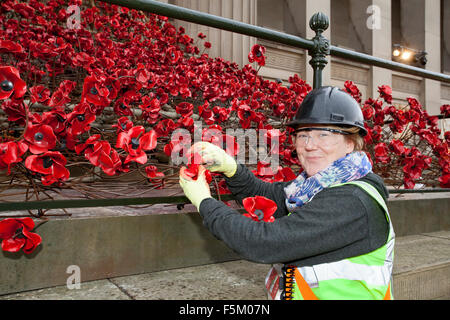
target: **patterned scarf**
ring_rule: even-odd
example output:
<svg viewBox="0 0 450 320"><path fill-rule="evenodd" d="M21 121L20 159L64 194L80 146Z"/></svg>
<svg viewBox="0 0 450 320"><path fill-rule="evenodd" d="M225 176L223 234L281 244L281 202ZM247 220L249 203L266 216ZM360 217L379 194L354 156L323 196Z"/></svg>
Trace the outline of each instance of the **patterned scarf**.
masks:
<svg viewBox="0 0 450 320"><path fill-rule="evenodd" d="M287 209L291 212L297 207L300 207L309 201L319 192L323 189L333 185L356 180L363 177L372 171L372 166L366 154L358 151L359 152L353 152L333 162L330 166L310 177L307 177L305 170L290 184L284 189L287 197L286 202Z"/></svg>

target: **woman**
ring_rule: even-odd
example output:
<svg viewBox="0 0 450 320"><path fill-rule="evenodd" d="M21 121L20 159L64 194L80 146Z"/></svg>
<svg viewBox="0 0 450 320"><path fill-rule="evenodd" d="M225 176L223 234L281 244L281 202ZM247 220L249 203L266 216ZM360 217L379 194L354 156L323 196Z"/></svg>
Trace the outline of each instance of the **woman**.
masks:
<svg viewBox="0 0 450 320"><path fill-rule="evenodd" d="M204 168L196 181L187 179L184 174L185 167L180 170L180 183L186 195L197 208L207 228L245 259L261 263L275 264L265 279L269 298L278 299L392 299L390 287L393 262L394 234L385 203L388 193L381 178L372 172L370 162L363 150L363 137L366 133L360 107L350 95L334 87L321 87L310 92L305 98L293 121L287 125L295 129L295 145L299 160L304 170L295 180L288 182L266 183L258 179L243 164L238 164L220 148L202 141L193 146L193 151L200 153L209 170L223 173L228 187L238 201L255 195L264 196L276 202L277 209L274 223L254 221L241 215L221 202L212 198L203 174Z"/></svg>

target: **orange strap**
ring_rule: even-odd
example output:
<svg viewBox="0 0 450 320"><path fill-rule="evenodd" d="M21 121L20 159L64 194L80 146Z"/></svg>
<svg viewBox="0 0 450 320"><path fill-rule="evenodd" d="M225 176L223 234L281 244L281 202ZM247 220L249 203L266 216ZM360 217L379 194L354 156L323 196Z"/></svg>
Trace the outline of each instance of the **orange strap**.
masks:
<svg viewBox="0 0 450 320"><path fill-rule="evenodd" d="M299 288L301 294L305 301L306 300L319 300L316 296L312 291L311 289L300 273L298 269L296 267L295 272L295 279L296 283Z"/></svg>
<svg viewBox="0 0 450 320"><path fill-rule="evenodd" d="M390 283L389 283L387 291L383 300L391 300L390 291Z"/></svg>

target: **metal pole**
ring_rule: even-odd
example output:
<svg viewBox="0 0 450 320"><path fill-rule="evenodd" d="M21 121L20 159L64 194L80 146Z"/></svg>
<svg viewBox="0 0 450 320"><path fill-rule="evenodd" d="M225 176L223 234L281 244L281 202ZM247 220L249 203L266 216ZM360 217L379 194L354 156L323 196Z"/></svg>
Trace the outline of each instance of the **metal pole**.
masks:
<svg viewBox="0 0 450 320"><path fill-rule="evenodd" d="M313 87L314 89L318 88L322 86L322 71L328 62L327 57L330 53L330 44L329 40L325 38L322 34L329 26L329 20L327 16L323 13L319 12L312 16L309 22L310 28L315 31L316 34L314 38L312 39L314 43L314 47L308 50L308 54L312 57L309 62L313 69Z"/></svg>

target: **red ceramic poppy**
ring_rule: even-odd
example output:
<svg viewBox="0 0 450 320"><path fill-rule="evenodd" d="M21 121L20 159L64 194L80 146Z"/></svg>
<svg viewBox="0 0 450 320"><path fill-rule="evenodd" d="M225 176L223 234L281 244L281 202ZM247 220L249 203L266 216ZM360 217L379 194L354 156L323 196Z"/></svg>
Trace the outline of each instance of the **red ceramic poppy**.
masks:
<svg viewBox="0 0 450 320"><path fill-rule="evenodd" d="M257 65L264 66L265 64L265 55L264 57L265 51L265 47L257 44L251 48L250 54L249 52L248 57L249 62L256 62L259 64Z"/></svg>
<svg viewBox="0 0 450 320"><path fill-rule="evenodd" d="M109 97L111 93L116 92L111 85L111 90L106 87L104 83L103 79L92 76L87 76L84 81L82 94L81 101L84 102L88 102L98 106L108 106L111 101L110 97Z"/></svg>
<svg viewBox="0 0 450 320"><path fill-rule="evenodd" d="M11 141L0 143L0 169L8 169L7 173L9 176L11 167L14 163L18 163L22 161L21 156L28 150L28 146L23 140L18 142Z"/></svg>
<svg viewBox="0 0 450 320"><path fill-rule="evenodd" d="M28 142L30 152L34 154L39 154L48 151L52 149L56 146L56 137L51 126L44 124L36 124L36 125L29 123L24 135L25 142Z"/></svg>
<svg viewBox="0 0 450 320"><path fill-rule="evenodd" d="M240 123L243 129L247 129L251 126L251 121L255 119L255 113L251 107L246 104L241 104L238 108L237 113L239 120L240 118Z"/></svg>
<svg viewBox="0 0 450 320"><path fill-rule="evenodd" d="M446 174L445 174L440 177L439 177L438 181L440 182L440 187L443 188L450 188L450 173Z"/></svg>
<svg viewBox="0 0 450 320"><path fill-rule="evenodd" d="M113 128L117 128L117 133L124 131L127 131L133 127L133 122L126 117L125 116L118 119L117 124L112 125Z"/></svg>
<svg viewBox="0 0 450 320"><path fill-rule="evenodd" d="M67 115L68 134L75 136L87 131L90 129L90 125L96 118L95 114L92 111L90 107L87 103L81 103L76 105L73 111Z"/></svg>
<svg viewBox="0 0 450 320"><path fill-rule="evenodd" d="M191 103L183 102L176 106L176 112L182 116L183 117L188 117L192 115L193 113L193 107L194 107Z"/></svg>
<svg viewBox="0 0 450 320"><path fill-rule="evenodd" d="M199 172L202 165L195 163L191 163L182 171L183 175L183 178L190 180L197 180L198 178ZM212 180L212 176L209 170L205 169L204 173L205 175L206 182L209 184Z"/></svg>
<svg viewBox="0 0 450 320"><path fill-rule="evenodd" d="M406 150L406 149L403 144L404 143L399 140L397 140L393 139L389 145L390 149L396 154L398 155L402 155L405 154Z"/></svg>
<svg viewBox="0 0 450 320"><path fill-rule="evenodd" d="M164 185L164 180L165 174L162 172L158 172L158 170L156 166L150 165L145 168L146 173L149 178L149 180L153 185L159 187L157 188L162 188Z"/></svg>
<svg viewBox="0 0 450 320"><path fill-rule="evenodd" d="M378 143L374 148L375 154L375 159L380 162L383 163L389 163L390 159L391 160L389 155L388 152L389 152L388 148L385 143L381 142L382 143Z"/></svg>
<svg viewBox="0 0 450 320"><path fill-rule="evenodd" d="M378 87L378 92L380 93L380 97L386 101L388 103L392 103L392 88L387 85L383 85Z"/></svg>
<svg viewBox="0 0 450 320"><path fill-rule="evenodd" d="M277 172L274 176L274 182L286 182L294 180L297 176L294 173L290 167L286 167L282 168L283 167L279 166Z"/></svg>
<svg viewBox="0 0 450 320"><path fill-rule="evenodd" d="M44 86L42 85L38 85L31 88L30 87L31 99L31 103L37 103L35 102L41 103L45 103L50 97L50 90Z"/></svg>
<svg viewBox="0 0 450 320"><path fill-rule="evenodd" d="M28 254L34 251L35 248L42 242L42 238L38 234L31 232L34 228L35 225L33 220L28 217L24 218L7 218L0 221L0 239L3 239L2 244L2 250L10 252L17 252L23 249L24 253Z"/></svg>
<svg viewBox="0 0 450 320"><path fill-rule="evenodd" d="M0 40L0 53L8 52L15 53L19 53L23 52L23 47L19 44L13 41L9 40Z"/></svg>
<svg viewBox="0 0 450 320"><path fill-rule="evenodd" d="M273 215L277 211L277 206L274 201L262 196L257 196L251 197L244 198L242 202L244 207L247 212L243 215L252 219L255 221L272 222L276 221Z"/></svg>
<svg viewBox="0 0 450 320"><path fill-rule="evenodd" d="M345 80L344 87L345 91L348 93L359 103L361 102L361 93L356 85L351 81L347 80L346 82Z"/></svg>
<svg viewBox="0 0 450 320"><path fill-rule="evenodd" d="M132 127L132 128L125 132L119 132L116 144L116 148L121 148L129 153L124 163L134 161L141 164L145 164L147 161L147 154L144 152L155 148L157 143L157 136L154 130L145 133L145 128L141 126Z"/></svg>
<svg viewBox="0 0 450 320"><path fill-rule="evenodd" d="M26 83L20 77L20 73L16 68L9 66L0 67L0 100L10 98L13 93L15 98L19 98L23 96L27 90Z"/></svg>
<svg viewBox="0 0 450 320"><path fill-rule="evenodd" d="M63 80L60 84L58 88L53 93L48 104L51 107L63 107L63 106L71 101L69 95L76 85L76 82L68 80Z"/></svg>
<svg viewBox="0 0 450 320"><path fill-rule="evenodd" d="M69 178L70 174L65 166L67 162L66 158L59 152L52 151L48 151L43 154L39 155L32 155L26 158L25 163L25 167L30 170L34 172L40 173L42 175L41 180L44 185L50 185L56 182L61 182L65 181Z"/></svg>

